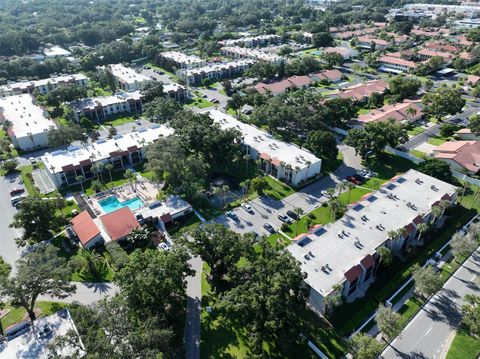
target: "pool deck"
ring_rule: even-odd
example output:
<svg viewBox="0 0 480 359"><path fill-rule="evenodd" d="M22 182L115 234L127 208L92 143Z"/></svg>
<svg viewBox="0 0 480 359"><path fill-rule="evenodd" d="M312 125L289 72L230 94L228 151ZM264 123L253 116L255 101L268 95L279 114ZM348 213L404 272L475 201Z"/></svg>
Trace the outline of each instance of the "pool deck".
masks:
<svg viewBox="0 0 480 359"><path fill-rule="evenodd" d="M139 197L145 205L148 205L156 200L156 196L158 192L158 185L155 184L137 174L137 181L131 184L132 186L128 183L97 194L94 196L90 196L86 198L87 202L97 216L100 215L106 214L99 202L111 196L117 197L120 202L127 201L135 197Z"/></svg>

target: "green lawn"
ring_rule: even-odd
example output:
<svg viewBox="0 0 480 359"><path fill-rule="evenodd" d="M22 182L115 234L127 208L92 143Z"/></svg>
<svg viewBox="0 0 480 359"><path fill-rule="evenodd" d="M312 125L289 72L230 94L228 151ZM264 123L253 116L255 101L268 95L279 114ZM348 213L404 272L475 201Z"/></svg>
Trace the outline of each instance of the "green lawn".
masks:
<svg viewBox="0 0 480 359"><path fill-rule="evenodd" d="M117 126L132 122L136 119L132 116L119 116L114 118L110 118L102 123L105 125L106 126Z"/></svg>
<svg viewBox="0 0 480 359"><path fill-rule="evenodd" d="M147 63L146 66L148 66L155 70L157 70L161 71L170 76L175 76L175 74L174 73L163 68L153 63Z"/></svg>
<svg viewBox="0 0 480 359"><path fill-rule="evenodd" d="M26 311L21 307L17 307L9 305L5 305L5 309L10 309L10 313L1 319L1 323L3 328L4 329L10 326L23 320L26 315ZM62 303L46 301L38 301L35 307L40 309L41 311L40 317L52 314L64 308L69 305Z"/></svg>
<svg viewBox="0 0 480 359"><path fill-rule="evenodd" d="M366 114L372 111L371 109L362 108L357 111L357 115L361 115Z"/></svg>
<svg viewBox="0 0 480 359"><path fill-rule="evenodd" d="M402 327L406 326L410 319L414 317L420 309L423 304L423 300L422 302L419 298L413 297L412 298L407 300L404 305L400 308L399 313L401 316L401 320L400 320Z"/></svg>
<svg viewBox="0 0 480 359"><path fill-rule="evenodd" d="M410 150L409 153L410 154L416 157L423 159L425 159L427 156L424 152L416 150Z"/></svg>
<svg viewBox="0 0 480 359"><path fill-rule="evenodd" d="M446 142L446 139L442 138L438 136L436 136L429 138L427 141L427 143L432 144L430 145L438 146Z"/></svg>
<svg viewBox="0 0 480 359"><path fill-rule="evenodd" d="M197 227L201 222L199 218L195 215L194 214L191 216L185 221L180 222L179 224L172 228L168 228L168 233L172 236L177 234L178 233L182 233L187 232Z"/></svg>
<svg viewBox="0 0 480 359"><path fill-rule="evenodd" d="M409 136L415 136L420 134L424 132L425 130L426 129L421 126L417 126L407 131Z"/></svg>
<svg viewBox="0 0 480 359"><path fill-rule="evenodd" d="M457 331L457 333L452 343L447 355L447 359L470 359L477 358L480 354L480 338L476 338L469 335L463 330Z"/></svg>
<svg viewBox="0 0 480 359"><path fill-rule="evenodd" d="M280 200L296 192L295 191L295 190L286 184L280 181L269 176L265 176L269 186L269 188L265 190L265 194L277 200Z"/></svg>
<svg viewBox="0 0 480 359"><path fill-rule="evenodd" d="M191 99L187 101L186 106L189 107L197 107L203 109L201 108L206 108L214 106L215 104L203 98L199 97L196 98L192 99Z"/></svg>

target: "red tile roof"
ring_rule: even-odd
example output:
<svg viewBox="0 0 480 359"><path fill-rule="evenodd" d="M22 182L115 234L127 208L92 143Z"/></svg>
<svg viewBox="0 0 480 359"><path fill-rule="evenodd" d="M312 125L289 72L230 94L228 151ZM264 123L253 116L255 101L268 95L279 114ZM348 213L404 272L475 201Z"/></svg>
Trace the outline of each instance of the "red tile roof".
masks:
<svg viewBox="0 0 480 359"><path fill-rule="evenodd" d="M380 63L384 63L396 65L403 66L414 69L417 67L416 63L412 61L402 59L402 58L391 56L381 56L378 60Z"/></svg>
<svg viewBox="0 0 480 359"><path fill-rule="evenodd" d="M362 269L360 265L355 265L346 272L345 273L344 275L348 282L352 283L355 280L361 275L362 271Z"/></svg>
<svg viewBox="0 0 480 359"><path fill-rule="evenodd" d="M449 52L454 53L459 52L461 49L453 45L447 44L442 44L430 42L424 44L424 47L429 49L436 50L440 50Z"/></svg>
<svg viewBox="0 0 480 359"><path fill-rule="evenodd" d="M408 224L408 225L404 227L404 228L407 233L407 235L409 235L415 231L415 226L411 223Z"/></svg>
<svg viewBox="0 0 480 359"><path fill-rule="evenodd" d="M414 218L413 223L418 226L420 224L424 222L423 218L421 217L423 216L418 215L418 216Z"/></svg>
<svg viewBox="0 0 480 359"><path fill-rule="evenodd" d="M400 122L409 121L416 121L422 118L423 114L422 109L418 105L413 102L403 102L390 105L386 105L379 109L373 110L365 114L363 114L358 117L358 121L362 123L385 121L390 118ZM416 111L414 115L409 114L407 111L410 107Z"/></svg>
<svg viewBox="0 0 480 359"><path fill-rule="evenodd" d="M374 260L372 256L373 255L368 254L366 257L361 260L361 263L364 268L367 269L373 266L374 264Z"/></svg>
<svg viewBox="0 0 480 359"><path fill-rule="evenodd" d="M115 241L123 238L127 236L135 229L139 228L140 225L131 210L127 207L123 207L123 208L99 217L111 239Z"/></svg>
<svg viewBox="0 0 480 359"><path fill-rule="evenodd" d="M446 159L454 161L466 169L471 172L476 173L480 170L480 142L476 141L450 141L442 144L436 147L433 151L435 157L441 159Z"/></svg>
<svg viewBox="0 0 480 359"><path fill-rule="evenodd" d="M78 237L81 243L85 245L91 240L100 234L100 230L94 222L87 211L83 211L70 221L72 228Z"/></svg>
<svg viewBox="0 0 480 359"><path fill-rule="evenodd" d="M387 82L383 80L374 80L365 83L347 88L335 95L342 98L354 98L357 100L362 100L369 97L375 92L382 93L386 91L389 86Z"/></svg>

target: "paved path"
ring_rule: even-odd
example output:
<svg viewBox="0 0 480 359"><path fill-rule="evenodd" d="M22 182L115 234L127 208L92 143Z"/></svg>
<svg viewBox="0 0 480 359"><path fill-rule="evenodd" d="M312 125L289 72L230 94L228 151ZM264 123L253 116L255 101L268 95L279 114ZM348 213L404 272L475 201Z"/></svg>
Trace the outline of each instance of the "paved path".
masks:
<svg viewBox="0 0 480 359"><path fill-rule="evenodd" d="M461 307L463 303L463 299L466 294L473 294L480 295L480 287L474 282L480 275L480 247L454 274L445 284L442 289L426 304L407 326L396 340L382 353L381 358L426 358L433 359L445 357L452 339L461 319Z"/></svg>
<svg viewBox="0 0 480 359"><path fill-rule="evenodd" d="M84 305L88 305L105 298L113 296L118 290L118 288L115 284L111 283L95 283L77 282L73 282L77 288L76 293L68 297L63 299L53 298L49 296L43 296L39 297L39 300L55 301L56 302L70 303L77 302Z"/></svg>
<svg viewBox="0 0 480 359"><path fill-rule="evenodd" d="M201 309L201 299L202 295L201 288L201 279L203 263L200 257L194 257L189 261L191 268L195 271L195 275L187 278L187 306L185 330L184 337L186 359L196 359L200 358L200 345L201 323L201 319L200 315Z"/></svg>

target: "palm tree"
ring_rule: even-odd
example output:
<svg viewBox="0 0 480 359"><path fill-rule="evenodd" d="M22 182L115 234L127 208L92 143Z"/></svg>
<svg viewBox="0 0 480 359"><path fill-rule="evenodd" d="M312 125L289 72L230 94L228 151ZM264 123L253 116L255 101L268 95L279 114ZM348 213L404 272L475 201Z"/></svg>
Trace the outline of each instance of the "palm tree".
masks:
<svg viewBox="0 0 480 359"><path fill-rule="evenodd" d="M6 120L2 121L2 128L5 132L9 131L7 130L13 127L13 123L9 120Z"/></svg>
<svg viewBox="0 0 480 359"><path fill-rule="evenodd" d="M425 223L421 223L417 225L417 230L418 234L417 241L420 241L421 238L424 233L428 230L429 226Z"/></svg>
<svg viewBox="0 0 480 359"><path fill-rule="evenodd" d="M330 215L333 221L334 219L335 221L336 215L340 207L340 203L339 202L338 197L332 196L328 201L328 205L330 209Z"/></svg>
<svg viewBox="0 0 480 359"><path fill-rule="evenodd" d="M441 216L443 211L441 207L439 206L433 206L431 212L433 216L431 221L432 223L434 222Z"/></svg>
<svg viewBox="0 0 480 359"><path fill-rule="evenodd" d="M327 194L330 198L334 196L335 194L335 189L333 188L329 188L325 190L327 191L326 192Z"/></svg>
<svg viewBox="0 0 480 359"><path fill-rule="evenodd" d="M307 168L307 172L306 173L305 178L308 179L308 174L311 163L310 161L306 161Z"/></svg>
<svg viewBox="0 0 480 359"><path fill-rule="evenodd" d="M413 107L412 108L411 106L407 108L406 112L412 119L417 114L417 110Z"/></svg>
<svg viewBox="0 0 480 359"><path fill-rule="evenodd" d="M242 189L242 197L249 193L250 184L251 180L250 179L246 179L245 181L240 182L240 186Z"/></svg>
<svg viewBox="0 0 480 359"><path fill-rule="evenodd" d="M104 164L101 162L97 162L92 165L91 169L95 174L98 180L99 178L103 183L103 178Z"/></svg>
<svg viewBox="0 0 480 359"><path fill-rule="evenodd" d="M124 178L128 180L132 188L132 190L134 189L133 182L136 178L136 177L132 170L131 169L127 169L124 174Z"/></svg>
<svg viewBox="0 0 480 359"><path fill-rule="evenodd" d="M246 170L247 175L248 173L248 167L250 159L250 156L247 154L246 154L241 157L245 160Z"/></svg>
<svg viewBox="0 0 480 359"><path fill-rule="evenodd" d="M346 183L348 190L348 202L346 203L350 204L350 198L352 189L356 187L355 186L353 183L349 182L347 182L347 185Z"/></svg>
<svg viewBox="0 0 480 359"><path fill-rule="evenodd" d="M58 188L59 185L58 180L56 175L55 174L55 168L52 164L49 168L51 172L51 173L55 179L55 181Z"/></svg>
<svg viewBox="0 0 480 359"><path fill-rule="evenodd" d="M379 267L382 265L387 267L388 266L392 263L392 257L391 250L387 247L382 246L376 250L379 257L379 261L377 267L376 265L375 273L377 273Z"/></svg>
<svg viewBox="0 0 480 359"><path fill-rule="evenodd" d="M78 251L72 262L75 269L80 272L94 276L99 272L101 266L105 264L105 258L94 250L91 251L83 248Z"/></svg>
<svg viewBox="0 0 480 359"><path fill-rule="evenodd" d="M229 186L228 185L224 185L220 187L215 187L213 191L214 194L220 196L222 199L223 206L224 208L226 204L225 201L226 197L230 190Z"/></svg>
<svg viewBox="0 0 480 359"><path fill-rule="evenodd" d="M114 168L113 164L109 163L108 163L104 166L107 171L108 171L110 179L110 182L113 182L112 173L112 171Z"/></svg>
<svg viewBox="0 0 480 359"><path fill-rule="evenodd" d="M299 235L298 234L298 227L300 220L300 216L304 213L303 209L299 207L295 207L293 210L297 217L295 236Z"/></svg>
<svg viewBox="0 0 480 359"><path fill-rule="evenodd" d="M83 183L85 179L83 176L76 176L76 178L75 178L78 183L80 183L82 191L82 193L86 192L84 190Z"/></svg>
<svg viewBox="0 0 480 359"><path fill-rule="evenodd" d="M337 183L335 188L338 192L338 194L339 196L341 192L347 188L347 186L345 182L342 181Z"/></svg>

